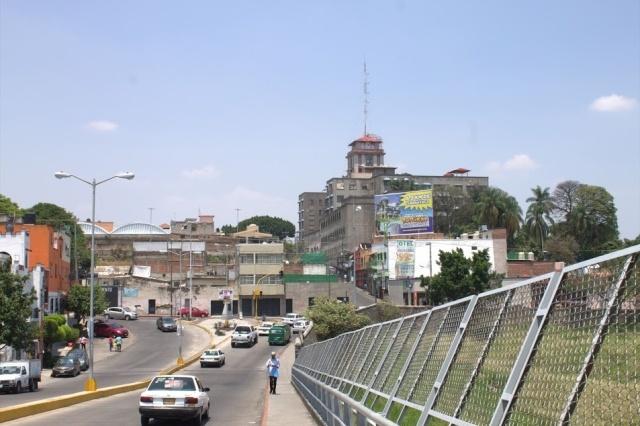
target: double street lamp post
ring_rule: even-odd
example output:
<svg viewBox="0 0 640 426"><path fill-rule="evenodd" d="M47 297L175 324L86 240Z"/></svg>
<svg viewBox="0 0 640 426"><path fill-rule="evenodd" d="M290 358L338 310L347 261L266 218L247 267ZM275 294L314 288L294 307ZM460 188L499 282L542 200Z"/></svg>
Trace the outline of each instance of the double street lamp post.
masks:
<svg viewBox="0 0 640 426"><path fill-rule="evenodd" d="M84 386L86 391L95 391L97 387L94 375L94 305L95 271L95 210L96 188L99 185L116 178L131 180L135 177L134 173L128 172L123 172L106 179L98 181L94 178L90 181L81 178L67 172L59 171L54 174L55 178L62 179L72 177L91 186L92 192L91 247L90 280L90 309L89 322L87 327L89 335L89 358L90 376Z"/></svg>

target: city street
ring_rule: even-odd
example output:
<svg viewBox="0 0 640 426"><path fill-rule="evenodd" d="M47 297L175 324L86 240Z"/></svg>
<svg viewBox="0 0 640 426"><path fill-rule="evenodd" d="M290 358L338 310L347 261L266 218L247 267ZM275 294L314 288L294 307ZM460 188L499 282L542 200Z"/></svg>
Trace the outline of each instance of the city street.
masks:
<svg viewBox="0 0 640 426"><path fill-rule="evenodd" d="M264 403L266 379L265 364L271 351L283 349L268 346L266 338L261 338L258 344L250 349L244 347L231 349L227 343L221 346L227 357L226 365L220 368L201 368L197 362L178 373L197 375L204 385L211 388L210 395L212 401L210 413L211 417L205 424L236 425L261 424ZM139 425L138 400L141 391L135 391L108 398L88 402L6 423L8 425L33 426L46 424L83 425ZM168 425L177 423L151 421L152 425ZM277 394L271 398L278 398Z"/></svg>
<svg viewBox="0 0 640 426"><path fill-rule="evenodd" d="M123 351L119 353L109 353L107 347L107 340L102 338L96 338L94 351L96 360L94 367L94 374L99 387L104 387L134 382L154 375L161 370L176 362L178 351L178 336L175 332L164 333L156 328L155 319L147 318L134 321L120 321L130 330L131 336L123 341ZM0 407L5 407L83 391L83 386L89 375L88 370L76 377L67 377L53 378L45 376L37 392L16 394L0 394ZM185 325L185 333L183 337L183 354L185 358L201 349L209 342L209 335L203 330L194 326Z"/></svg>

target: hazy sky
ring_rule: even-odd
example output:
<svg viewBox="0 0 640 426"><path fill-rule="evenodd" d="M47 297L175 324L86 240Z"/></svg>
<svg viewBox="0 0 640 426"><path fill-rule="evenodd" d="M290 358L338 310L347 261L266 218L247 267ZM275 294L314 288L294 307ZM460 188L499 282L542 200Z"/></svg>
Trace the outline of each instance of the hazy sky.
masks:
<svg viewBox="0 0 640 426"><path fill-rule="evenodd" d="M216 216L216 224L235 223L237 207L241 218L256 214L280 215L297 223L297 197L300 192L322 190L328 178L345 174L347 144L362 134L362 67L365 56L370 74L370 131L383 137L388 163L412 173L440 175L453 168L464 167L517 197L524 211L532 186L553 187L562 180L571 179L607 188L614 195L623 237L634 237L640 233L640 5L637 0L595 1L397 1L265 1L215 2L137 1L133 2L0 0L0 191L25 207L43 200L62 205L83 219L90 216L90 187L73 180L56 181L54 171L65 170L86 178L104 178L124 169L136 172L134 181L112 181L98 188L97 218L122 223L148 220L151 206L155 224L208 212Z"/></svg>

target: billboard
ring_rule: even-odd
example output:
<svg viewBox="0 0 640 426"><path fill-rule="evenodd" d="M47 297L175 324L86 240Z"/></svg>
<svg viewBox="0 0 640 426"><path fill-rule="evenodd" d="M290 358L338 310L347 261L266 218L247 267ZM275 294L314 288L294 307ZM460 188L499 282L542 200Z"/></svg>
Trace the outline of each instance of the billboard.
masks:
<svg viewBox="0 0 640 426"><path fill-rule="evenodd" d="M434 232L433 216L433 198L431 189L415 191L376 195L374 197L376 221L376 226L378 234L397 235L428 233Z"/></svg>

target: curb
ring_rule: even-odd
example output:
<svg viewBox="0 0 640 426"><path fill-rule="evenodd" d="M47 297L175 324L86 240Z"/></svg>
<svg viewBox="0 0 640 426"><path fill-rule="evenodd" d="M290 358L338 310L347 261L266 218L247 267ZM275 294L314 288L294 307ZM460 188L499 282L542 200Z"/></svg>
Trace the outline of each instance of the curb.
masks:
<svg viewBox="0 0 640 426"><path fill-rule="evenodd" d="M99 389L95 391L85 391L18 405L0 409L0 423L57 409L97 399L128 392L146 387L151 379L146 380ZM197 361L204 350L215 346L213 332L207 328L198 324L190 324L206 331L210 337L209 343L202 349L198 351L186 360L183 365L178 365L161 370L158 374L163 375L172 374ZM230 336L222 340L220 343L226 341Z"/></svg>

